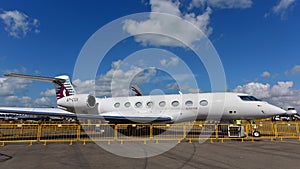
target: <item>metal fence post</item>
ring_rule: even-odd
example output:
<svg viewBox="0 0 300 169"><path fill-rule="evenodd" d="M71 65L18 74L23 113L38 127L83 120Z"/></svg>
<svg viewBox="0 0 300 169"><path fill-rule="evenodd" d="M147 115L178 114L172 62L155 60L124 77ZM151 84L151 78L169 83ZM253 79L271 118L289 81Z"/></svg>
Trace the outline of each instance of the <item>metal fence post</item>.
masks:
<svg viewBox="0 0 300 169"><path fill-rule="evenodd" d="M154 125L150 124L150 139L154 138L153 137L153 126Z"/></svg>
<svg viewBox="0 0 300 169"><path fill-rule="evenodd" d="M299 123L297 122L295 122L296 129L296 133L299 137Z"/></svg>
<svg viewBox="0 0 300 169"><path fill-rule="evenodd" d="M246 138L248 139L249 135L249 125L251 124L245 124L245 125Z"/></svg>
<svg viewBox="0 0 300 169"><path fill-rule="evenodd" d="M40 142L41 134L41 132L42 124L39 124L38 127L37 138L37 142Z"/></svg>
<svg viewBox="0 0 300 169"><path fill-rule="evenodd" d="M215 124L215 138L218 139L218 124Z"/></svg>
<svg viewBox="0 0 300 169"><path fill-rule="evenodd" d="M118 125L115 124L114 127L114 140L117 140L118 134Z"/></svg>
<svg viewBox="0 0 300 169"><path fill-rule="evenodd" d="M274 125L274 130L275 138L279 137L278 136L277 124L275 122Z"/></svg>
<svg viewBox="0 0 300 169"><path fill-rule="evenodd" d="M183 138L185 139L187 135L186 130L186 124L184 124L183 127Z"/></svg>
<svg viewBox="0 0 300 169"><path fill-rule="evenodd" d="M77 141L80 141L81 135L81 125L79 124L77 124Z"/></svg>

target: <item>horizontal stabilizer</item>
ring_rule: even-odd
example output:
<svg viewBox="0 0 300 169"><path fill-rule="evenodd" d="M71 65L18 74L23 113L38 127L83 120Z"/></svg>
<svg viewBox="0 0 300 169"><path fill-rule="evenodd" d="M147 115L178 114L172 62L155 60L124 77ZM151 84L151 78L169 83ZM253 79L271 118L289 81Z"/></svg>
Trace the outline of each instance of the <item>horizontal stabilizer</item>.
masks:
<svg viewBox="0 0 300 169"><path fill-rule="evenodd" d="M22 78L31 80L35 80L54 83L54 87L55 85L57 99L59 99L68 96L73 95L76 93L74 88L70 81L69 76L65 75L58 76L56 77L52 77L36 76L20 74L11 73L9 74L4 74L4 76L9 77Z"/></svg>

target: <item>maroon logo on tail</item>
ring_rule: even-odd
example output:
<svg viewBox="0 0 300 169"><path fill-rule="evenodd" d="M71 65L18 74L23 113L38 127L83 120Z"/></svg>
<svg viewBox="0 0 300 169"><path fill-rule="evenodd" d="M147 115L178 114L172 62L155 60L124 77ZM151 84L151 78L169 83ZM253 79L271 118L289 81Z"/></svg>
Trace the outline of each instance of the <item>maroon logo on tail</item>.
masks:
<svg viewBox="0 0 300 169"><path fill-rule="evenodd" d="M61 85L61 87L58 95L58 99L65 97L70 95L69 91L63 86L65 85Z"/></svg>

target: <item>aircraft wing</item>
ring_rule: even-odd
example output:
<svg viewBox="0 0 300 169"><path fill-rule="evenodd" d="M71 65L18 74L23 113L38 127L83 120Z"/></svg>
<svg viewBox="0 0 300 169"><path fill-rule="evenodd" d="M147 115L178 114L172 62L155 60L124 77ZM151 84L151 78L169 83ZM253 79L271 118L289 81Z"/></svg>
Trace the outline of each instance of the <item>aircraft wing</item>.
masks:
<svg viewBox="0 0 300 169"><path fill-rule="evenodd" d="M53 116L58 116L75 117L76 114L56 108L34 108L16 107L0 107L0 112L3 113L23 114L32 115L36 115Z"/></svg>
<svg viewBox="0 0 300 169"><path fill-rule="evenodd" d="M70 112L57 108L38 108L6 107L0 107L0 112L2 113L23 114L31 115L52 116L63 117L74 118L78 118L97 119L101 119L114 123L149 123L172 123L172 118L168 116L162 116L158 117L154 116L132 116L123 115L127 113L125 113L121 115L117 112L108 112L100 115L96 114L77 114Z"/></svg>

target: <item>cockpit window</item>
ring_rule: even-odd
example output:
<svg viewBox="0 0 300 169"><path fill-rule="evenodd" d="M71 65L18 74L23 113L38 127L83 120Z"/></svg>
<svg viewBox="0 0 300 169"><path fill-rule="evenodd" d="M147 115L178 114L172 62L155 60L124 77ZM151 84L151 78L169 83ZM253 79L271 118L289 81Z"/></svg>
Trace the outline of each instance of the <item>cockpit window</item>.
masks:
<svg viewBox="0 0 300 169"><path fill-rule="evenodd" d="M253 96L238 96L244 101L261 101L261 100L256 98Z"/></svg>

